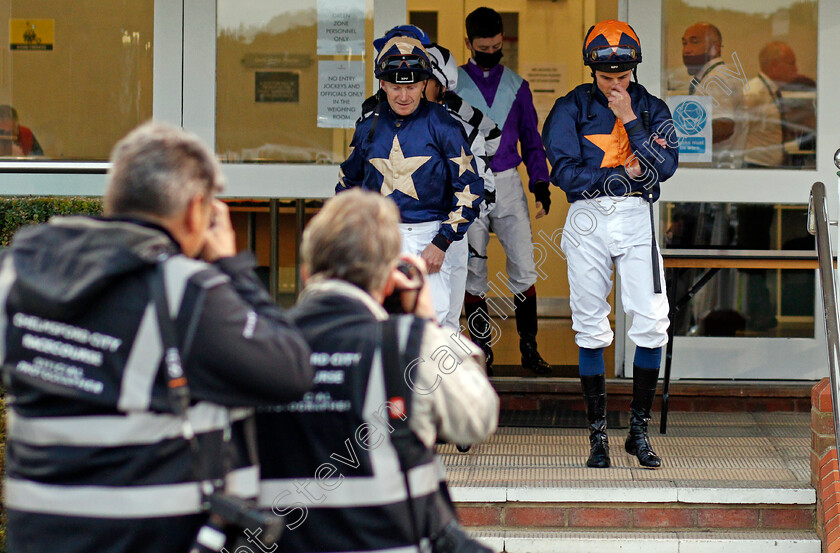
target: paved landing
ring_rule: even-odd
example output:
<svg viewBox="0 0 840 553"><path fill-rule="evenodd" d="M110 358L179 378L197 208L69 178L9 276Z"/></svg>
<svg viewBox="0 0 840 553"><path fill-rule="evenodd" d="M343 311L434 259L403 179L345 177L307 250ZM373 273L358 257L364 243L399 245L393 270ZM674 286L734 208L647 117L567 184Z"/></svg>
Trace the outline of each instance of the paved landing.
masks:
<svg viewBox="0 0 840 553"><path fill-rule="evenodd" d="M653 448L663 459L663 467L657 470L639 468L637 460L624 452L623 444L626 429L609 430L612 465L610 469L592 469L585 466L588 449L587 431L583 428L501 428L487 442L474 446L468 453L458 453L452 445L439 446L439 450L447 470L454 500L473 502L524 501L622 501L653 502L724 503L731 502L808 504L815 502L815 494L810 485L809 449L810 441L810 415L806 413L698 413L674 412L669 415L668 434L659 435L656 415L650 425Z"/></svg>

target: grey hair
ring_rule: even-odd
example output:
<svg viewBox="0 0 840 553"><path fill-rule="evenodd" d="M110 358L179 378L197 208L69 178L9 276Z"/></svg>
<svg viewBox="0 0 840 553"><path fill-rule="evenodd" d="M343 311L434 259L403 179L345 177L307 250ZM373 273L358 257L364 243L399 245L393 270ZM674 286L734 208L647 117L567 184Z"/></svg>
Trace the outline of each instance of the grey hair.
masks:
<svg viewBox="0 0 840 553"><path fill-rule="evenodd" d="M302 262L310 275L347 281L369 292L378 291L384 284L401 251L401 240L399 232L399 212L395 203L379 194L354 188L327 201L322 209L310 222L304 232L301 249Z"/></svg>
<svg viewBox="0 0 840 553"><path fill-rule="evenodd" d="M112 166L109 172L104 199L104 213L109 216L135 214L143 214L158 217L168 217L183 211L193 198L201 194L208 203L224 187L224 181L220 166L213 153L198 137L172 125L160 123L146 123L133 130L116 144L111 155Z"/></svg>

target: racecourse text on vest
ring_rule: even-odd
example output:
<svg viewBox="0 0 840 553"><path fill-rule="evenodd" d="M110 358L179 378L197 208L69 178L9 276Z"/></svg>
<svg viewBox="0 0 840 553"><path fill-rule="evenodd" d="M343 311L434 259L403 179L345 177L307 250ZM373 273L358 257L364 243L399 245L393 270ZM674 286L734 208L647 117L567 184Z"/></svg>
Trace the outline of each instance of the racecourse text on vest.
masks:
<svg viewBox="0 0 840 553"><path fill-rule="evenodd" d="M13 323L15 327L42 333L109 351L114 352L120 347L122 340L114 337L64 323L54 321L23 313L16 313L13 318Z"/></svg>
<svg viewBox="0 0 840 553"><path fill-rule="evenodd" d="M100 352L65 343L57 340L41 337L27 333L23 335L22 343L23 347L30 350L88 364L94 366L101 366L103 358L102 353Z"/></svg>

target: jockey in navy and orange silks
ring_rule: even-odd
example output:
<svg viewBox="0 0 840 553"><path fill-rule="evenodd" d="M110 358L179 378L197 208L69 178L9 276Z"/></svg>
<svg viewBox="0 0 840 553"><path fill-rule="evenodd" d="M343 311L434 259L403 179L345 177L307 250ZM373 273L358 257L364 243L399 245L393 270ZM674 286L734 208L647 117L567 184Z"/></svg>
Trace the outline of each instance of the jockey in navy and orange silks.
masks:
<svg viewBox="0 0 840 553"><path fill-rule="evenodd" d="M629 81L642 57L639 39L631 27L623 22L608 20L595 25L586 36L583 51L584 63L592 68L594 78L596 71L606 75L623 75L628 82L625 89L636 117L625 125L611 110L607 98L596 82L578 86L566 96L557 101L543 128L543 137L552 167L552 181L565 191L569 202L601 196L621 196L644 191L652 194L655 201L659 196L659 183L672 176L677 166L677 151L671 147L663 157L662 148L653 149L651 136L666 136L670 126L671 115L663 101L649 94L641 84ZM641 159L641 168L654 169L658 178L630 178L624 170L624 163L632 154ZM645 130L641 114L645 112L649 114L649 130Z"/></svg>
<svg viewBox="0 0 840 553"><path fill-rule="evenodd" d="M573 326L579 351L579 367L590 432L590 455L586 465L599 468L611 466L607 436L604 349L612 342L613 334L608 318L610 307L607 298L611 288L613 268L620 275L622 307L633 319L627 335L636 345L633 372L634 390L629 434L625 443L626 452L636 455L644 468L661 467L661 459L652 450L646 430L656 389L662 346L667 342L668 308L661 257L653 235L652 205L659 197L659 184L674 174L678 161L677 144L667 141L674 135L670 112L664 102L631 80L642 57L639 37L627 23L610 19L594 25L586 35L582 53L584 63L592 69L593 83L582 84L556 102L545 123L542 135L551 169L551 182L563 189L571 205L560 245L567 259Z"/></svg>

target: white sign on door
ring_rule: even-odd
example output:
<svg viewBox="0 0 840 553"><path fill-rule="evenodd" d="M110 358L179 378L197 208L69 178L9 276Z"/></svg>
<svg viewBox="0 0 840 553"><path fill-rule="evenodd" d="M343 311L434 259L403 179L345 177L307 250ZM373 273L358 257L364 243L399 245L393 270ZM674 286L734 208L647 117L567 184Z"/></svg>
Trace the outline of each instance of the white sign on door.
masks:
<svg viewBox="0 0 840 553"><path fill-rule="evenodd" d="M317 4L318 24L317 47L317 55L365 55L365 0L318 0Z"/></svg>
<svg viewBox="0 0 840 553"><path fill-rule="evenodd" d="M712 162L712 131L713 99L709 96L697 95L689 96L672 96L665 100L671 112L679 142L679 162Z"/></svg>
<svg viewBox="0 0 840 553"><path fill-rule="evenodd" d="M323 128L354 128L356 120L360 117L362 104L365 99L364 61L318 61L318 107L317 126Z"/></svg>

